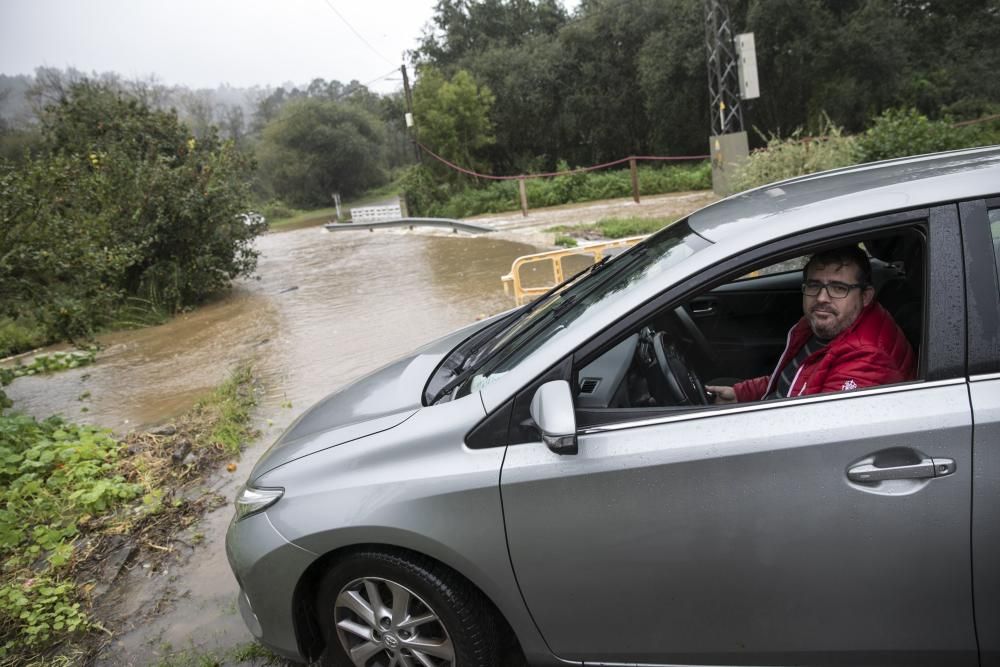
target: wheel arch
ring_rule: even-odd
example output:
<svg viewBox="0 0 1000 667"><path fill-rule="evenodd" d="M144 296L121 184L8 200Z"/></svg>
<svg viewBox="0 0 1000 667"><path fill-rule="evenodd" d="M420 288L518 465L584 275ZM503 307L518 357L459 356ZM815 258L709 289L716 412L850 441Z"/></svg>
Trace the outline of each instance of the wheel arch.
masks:
<svg viewBox="0 0 1000 667"><path fill-rule="evenodd" d="M490 607L496 619L505 643L518 654L523 654L520 639L496 601L479 585L451 563L423 551L385 542L361 542L332 549L318 557L303 573L296 585L293 595L293 626L301 655L311 661L319 658L325 647L325 640L319 622L319 615L315 603L315 594L322 577L339 563L351 555L365 551L378 551L395 555L430 560L446 568L479 593Z"/></svg>

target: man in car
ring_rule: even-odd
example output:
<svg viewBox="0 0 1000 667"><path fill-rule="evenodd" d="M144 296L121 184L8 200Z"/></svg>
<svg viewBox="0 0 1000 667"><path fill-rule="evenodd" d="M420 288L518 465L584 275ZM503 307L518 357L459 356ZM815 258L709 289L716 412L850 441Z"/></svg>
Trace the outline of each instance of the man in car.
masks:
<svg viewBox="0 0 1000 667"><path fill-rule="evenodd" d="M734 403L842 391L910 380L915 377L915 359L911 346L889 313L874 300L870 262L864 251L855 245L823 251L811 257L803 272L805 279L802 285L804 316L789 331L786 347L772 374L743 381L731 386L707 386L715 395L715 403Z"/></svg>

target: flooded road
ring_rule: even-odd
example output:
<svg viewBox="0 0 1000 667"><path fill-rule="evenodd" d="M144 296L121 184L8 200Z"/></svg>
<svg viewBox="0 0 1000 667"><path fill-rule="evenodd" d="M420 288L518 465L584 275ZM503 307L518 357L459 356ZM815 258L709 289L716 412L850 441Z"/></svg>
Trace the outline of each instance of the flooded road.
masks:
<svg viewBox="0 0 1000 667"><path fill-rule="evenodd" d="M226 652L253 641L235 606L238 588L225 560L224 535L232 513L231 501L258 456L297 415L326 394L430 340L478 318L511 308L513 301L504 295L500 280L516 256L537 251L535 246L504 240L437 233L367 232L330 234L318 227L260 237L259 278L242 282L228 297L155 327L101 336L102 349L94 365L49 376L19 378L7 388L16 408L42 417L58 412L75 421L95 423L122 432L144 425L169 421L226 378L231 368L250 358L265 391L255 417L263 436L245 452L234 474L222 471L206 485L228 501L180 536L161 568L131 561L118 577L127 583L112 602L119 629L98 658L98 665L199 664L244 664Z"/></svg>
<svg viewBox="0 0 1000 667"><path fill-rule="evenodd" d="M95 365L53 375L18 378L7 390L17 409L41 418L56 413L80 422L93 423L123 432L140 425L162 422L188 409L197 398L218 385L235 365L251 357L267 391L263 407L296 414L331 391L406 352L471 321L512 307L513 302L503 294L500 279L516 256L537 250L531 245L483 237L395 232L330 234L316 227L260 237L258 279L241 282L228 297L180 316L163 325L99 336L101 350Z"/></svg>
<svg viewBox="0 0 1000 667"><path fill-rule="evenodd" d="M383 232L325 234L312 229L261 238L260 280L254 288L267 296L276 309L280 320L268 349L274 350L257 365L271 405L292 403L297 412L338 387L424 343L483 316L495 314L513 306L513 301L503 293L500 279L516 256L537 251L533 246L481 237Z"/></svg>

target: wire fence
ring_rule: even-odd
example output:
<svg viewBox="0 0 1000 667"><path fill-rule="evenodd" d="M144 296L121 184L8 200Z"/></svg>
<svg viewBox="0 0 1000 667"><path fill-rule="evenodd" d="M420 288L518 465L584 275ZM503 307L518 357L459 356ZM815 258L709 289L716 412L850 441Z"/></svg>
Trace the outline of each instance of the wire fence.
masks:
<svg viewBox="0 0 1000 667"><path fill-rule="evenodd" d="M524 216L528 215L528 204L526 186L526 181L532 179L551 178L586 173L609 168L624 164L629 164L631 175L632 196L636 204L640 202L639 180L637 170L637 163L641 161L701 161L709 159L711 155L663 156L630 156L599 164L565 170L514 175L497 175L481 173L454 163L439 155L417 140L416 145L429 156L456 172L475 178L494 181L518 181L520 198L521 211Z"/></svg>

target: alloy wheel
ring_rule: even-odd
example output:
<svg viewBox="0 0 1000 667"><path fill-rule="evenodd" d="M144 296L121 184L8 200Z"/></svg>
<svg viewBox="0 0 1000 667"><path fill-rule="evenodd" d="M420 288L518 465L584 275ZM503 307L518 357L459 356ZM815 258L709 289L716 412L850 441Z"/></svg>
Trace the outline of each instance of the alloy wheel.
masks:
<svg viewBox="0 0 1000 667"><path fill-rule="evenodd" d="M356 667L452 667L455 661L455 650L444 624L431 607L413 591L391 580L371 577L352 580L340 590L335 601L334 614L337 636L345 652Z"/></svg>

